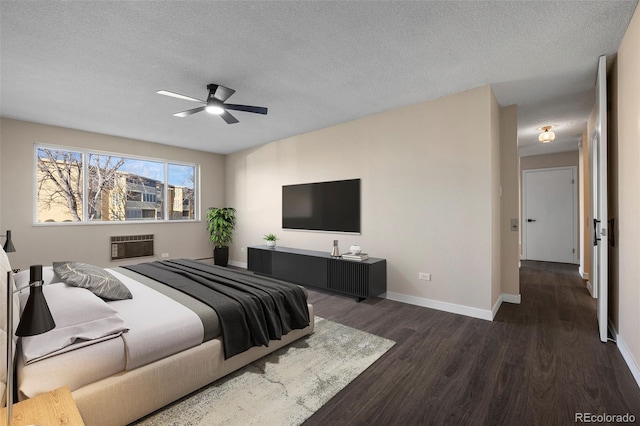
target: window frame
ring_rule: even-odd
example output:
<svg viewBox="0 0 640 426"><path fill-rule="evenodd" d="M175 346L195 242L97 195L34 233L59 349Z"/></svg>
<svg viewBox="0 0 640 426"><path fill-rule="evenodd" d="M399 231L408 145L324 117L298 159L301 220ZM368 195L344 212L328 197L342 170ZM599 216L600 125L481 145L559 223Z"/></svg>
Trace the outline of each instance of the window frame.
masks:
<svg viewBox="0 0 640 426"><path fill-rule="evenodd" d="M33 192L32 225L37 226L74 226L97 225L115 225L177 223L184 223L201 222L200 206L201 202L201 192L200 183L201 165L197 163L130 154L86 148L43 143L35 143L33 150ZM85 197L88 190L88 167L87 158L88 154L111 156L134 160L162 163L164 168L163 195L163 219L147 220L133 220L93 221L88 220L88 201ZM38 191L39 186L38 177L38 149L46 149L79 153L82 157L82 220L74 222L38 222L38 208L39 204ZM194 191L195 198L193 219L169 219L170 212L168 200L169 190L169 164L173 165L194 167Z"/></svg>

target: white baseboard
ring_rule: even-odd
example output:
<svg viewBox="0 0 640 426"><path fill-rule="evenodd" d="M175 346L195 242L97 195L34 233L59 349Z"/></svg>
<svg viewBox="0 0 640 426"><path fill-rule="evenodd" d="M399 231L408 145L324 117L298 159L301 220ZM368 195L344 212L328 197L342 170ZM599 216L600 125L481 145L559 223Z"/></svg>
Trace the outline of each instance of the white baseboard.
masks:
<svg viewBox="0 0 640 426"><path fill-rule="evenodd" d="M503 293L502 296L503 301L508 303L519 304L521 303L521 296L520 294L514 295L516 294L507 294Z"/></svg>
<svg viewBox="0 0 640 426"><path fill-rule="evenodd" d="M521 295L517 293L517 295L502 293L494 305L492 311L492 317L491 319L495 318L500 307L503 302L515 304L521 304Z"/></svg>
<svg viewBox="0 0 640 426"><path fill-rule="evenodd" d="M640 389L640 367L629 351L626 345L621 337L616 332L616 343L618 348L629 368Z"/></svg>
<svg viewBox="0 0 640 426"><path fill-rule="evenodd" d="M497 314L498 311L500 307L503 302L503 298L502 295L500 295L493 307L491 312L492 316L491 315L491 320L493 320Z"/></svg>
<svg viewBox="0 0 640 426"><path fill-rule="evenodd" d="M521 304L521 295L503 294L498 298L491 311L478 308L430 299L407 295L399 293L387 292L382 297L396 301L443 311L467 316L492 321L496 315L500 307L503 302Z"/></svg>
<svg viewBox="0 0 640 426"><path fill-rule="evenodd" d="M582 279L585 280L589 280L589 273L584 271L582 268L582 266L580 266L579 269L579 273Z"/></svg>
<svg viewBox="0 0 640 426"><path fill-rule="evenodd" d="M439 301L421 297L411 296L392 292L388 292L383 296L387 299L410 304L438 310L467 316L491 321L493 318L493 311L483 309Z"/></svg>
<svg viewBox="0 0 640 426"><path fill-rule="evenodd" d="M587 281L586 285L588 290L590 294L593 298L596 298L596 295L594 294L594 290L592 285L590 281Z"/></svg>
<svg viewBox="0 0 640 426"><path fill-rule="evenodd" d="M230 260L228 263L229 265L243 268L247 269L248 264L246 262L242 262L234 261Z"/></svg>

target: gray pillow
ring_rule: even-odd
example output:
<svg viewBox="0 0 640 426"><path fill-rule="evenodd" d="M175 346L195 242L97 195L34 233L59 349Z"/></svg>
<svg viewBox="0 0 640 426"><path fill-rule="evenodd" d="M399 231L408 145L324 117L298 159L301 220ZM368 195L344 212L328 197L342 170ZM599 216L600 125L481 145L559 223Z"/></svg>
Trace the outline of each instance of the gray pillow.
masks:
<svg viewBox="0 0 640 426"><path fill-rule="evenodd" d="M78 262L53 262L53 269L56 275L65 283L71 286L86 288L101 298L109 300L116 300L131 299L132 295L128 288L119 280L103 269L92 265Z"/></svg>

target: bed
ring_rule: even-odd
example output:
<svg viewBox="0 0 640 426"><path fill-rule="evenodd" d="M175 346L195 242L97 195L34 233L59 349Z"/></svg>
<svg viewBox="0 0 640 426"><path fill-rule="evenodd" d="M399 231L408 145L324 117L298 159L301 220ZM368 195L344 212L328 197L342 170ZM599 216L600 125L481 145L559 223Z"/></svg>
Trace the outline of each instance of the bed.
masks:
<svg viewBox="0 0 640 426"><path fill-rule="evenodd" d="M312 332L314 327L313 307L307 304L305 290L296 285L185 259L179 259L103 269L73 262L62 262L43 268L44 293L56 324L56 329L42 335L23 338L16 357L18 398L22 399L68 385L86 425L126 425ZM106 274L125 287L107 285L97 290L70 283L61 265L74 272L86 267L96 274ZM15 283L18 287L29 279L27 271L16 274ZM21 291L14 302L23 306L28 295ZM126 292L115 300L104 297L105 287L109 297L121 290ZM232 304L220 305L219 298L232 300Z"/></svg>

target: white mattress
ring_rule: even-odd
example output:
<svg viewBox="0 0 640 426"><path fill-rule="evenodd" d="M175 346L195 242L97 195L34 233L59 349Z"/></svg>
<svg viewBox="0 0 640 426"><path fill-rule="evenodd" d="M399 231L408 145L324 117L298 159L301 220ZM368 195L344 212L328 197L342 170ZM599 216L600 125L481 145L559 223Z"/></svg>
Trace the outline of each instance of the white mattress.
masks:
<svg viewBox="0 0 640 426"><path fill-rule="evenodd" d="M107 270L122 281L131 291L133 299L107 302L114 308L129 327L129 331L119 337L87 346L67 352L26 365L22 363L22 356L18 356L18 389L20 398L30 397L64 385L69 386L72 391L85 385L125 370L131 370L201 344L204 336L204 330L201 320L194 312L168 297L112 269Z"/></svg>

